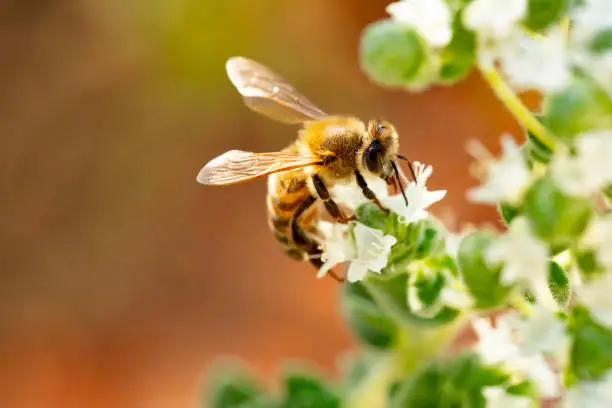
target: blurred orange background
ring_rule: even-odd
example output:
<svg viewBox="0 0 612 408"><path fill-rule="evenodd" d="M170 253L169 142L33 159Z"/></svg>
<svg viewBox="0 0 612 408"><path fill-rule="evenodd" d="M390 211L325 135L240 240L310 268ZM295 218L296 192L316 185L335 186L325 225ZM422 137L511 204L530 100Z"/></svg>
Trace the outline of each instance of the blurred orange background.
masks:
<svg viewBox="0 0 612 408"><path fill-rule="evenodd" d="M449 189L447 197L433 209L439 214L451 212L460 223L496 220L495 209L468 204L464 191L477 183L469 175L466 141L475 137L496 152L499 133L507 130L518 136L519 128L476 74L454 87L436 87L418 95L382 88L370 82L357 66L359 33L368 23L384 17L385 1L265 0L258 1L164 0L131 2L82 0L6 0L0 3L0 181L3 189L0 204L0 406L6 408L71 407L159 408L194 407L201 391L203 374L218 355L236 355L251 364L269 385L286 358L309 359L335 374L337 355L355 344L337 308L338 285L332 280L317 280L311 267L286 258L268 231L265 216L265 180L219 189L196 184L195 175L205 162L229 148L259 151L279 150L292 140L296 129L272 122L249 111L224 75L224 60L233 55L246 55L276 69L327 112L355 114L365 119L382 116L393 122L400 132L403 155L435 166L430 187Z"/></svg>

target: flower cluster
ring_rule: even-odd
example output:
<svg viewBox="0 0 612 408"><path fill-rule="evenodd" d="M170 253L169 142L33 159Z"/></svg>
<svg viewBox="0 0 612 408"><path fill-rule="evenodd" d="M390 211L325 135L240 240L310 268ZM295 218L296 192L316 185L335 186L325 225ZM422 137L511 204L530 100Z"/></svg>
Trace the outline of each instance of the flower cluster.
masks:
<svg viewBox="0 0 612 408"><path fill-rule="evenodd" d="M360 52L362 67L372 79L385 86L422 90L431 85L450 85L466 77L475 67L526 131L522 138L502 134L500 158L487 152L478 156L482 182L466 194L472 202L496 206L506 227L503 232L481 228L451 233L427 208L444 197L445 190L430 191L425 187L433 168L416 163L416 180L409 182L403 194L390 194L384 180L366 180L388 213L366 199L355 185L338 185L331 192L337 202L354 211L358 220L347 225L321 222L323 258L320 278L340 264L346 264L347 283L342 286L342 309L349 325L366 350L346 360L343 384L334 385L311 375L288 376L283 402L273 401L251 384L232 382L218 387L214 407L232 407L219 401L240 401L241 407L315 406L360 408L453 406L527 408L547 403L564 408L605 408L612 406L612 295L612 192L612 0L402 0L387 5L388 18L372 24L363 31ZM460 332L471 326L479 339L458 352L444 353ZM541 110L535 114L527 109L515 93L534 89L542 94Z"/></svg>

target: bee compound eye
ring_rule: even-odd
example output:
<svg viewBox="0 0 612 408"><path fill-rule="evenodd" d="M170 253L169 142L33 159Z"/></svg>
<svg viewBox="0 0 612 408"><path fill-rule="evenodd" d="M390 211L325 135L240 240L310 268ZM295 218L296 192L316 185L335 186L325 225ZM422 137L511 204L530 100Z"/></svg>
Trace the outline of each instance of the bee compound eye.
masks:
<svg viewBox="0 0 612 408"><path fill-rule="evenodd" d="M365 164L369 171L375 174L380 173L382 169L381 166L382 159L384 152L384 147L379 140L374 140L367 148L364 153L364 158Z"/></svg>

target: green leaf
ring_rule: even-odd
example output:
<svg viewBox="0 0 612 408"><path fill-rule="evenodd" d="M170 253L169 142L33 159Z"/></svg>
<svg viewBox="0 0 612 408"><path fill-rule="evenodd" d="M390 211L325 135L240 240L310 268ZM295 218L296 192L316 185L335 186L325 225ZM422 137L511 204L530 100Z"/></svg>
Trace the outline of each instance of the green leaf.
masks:
<svg viewBox="0 0 612 408"><path fill-rule="evenodd" d="M540 31L544 30L560 20L565 14L567 7L566 0L528 0L528 8L527 15L524 22L527 28L534 31Z"/></svg>
<svg viewBox="0 0 612 408"><path fill-rule="evenodd" d="M565 271L560 265L555 262L551 262L550 267L548 281L548 285L552 295L555 300L560 307L565 307L569 299L570 289L569 280Z"/></svg>
<svg viewBox="0 0 612 408"><path fill-rule="evenodd" d="M573 343L571 347L569 368L570 376L579 380L598 380L604 373L612 368L612 331L605 327L594 321L588 310L581 306L575 306L571 312L569 322L569 331L573 338Z"/></svg>
<svg viewBox="0 0 612 408"><path fill-rule="evenodd" d="M612 126L612 102L605 91L590 79L583 76L577 76L566 90L551 94L544 100L542 122L552 133L561 138L570 139L582 132L595 129L607 128Z"/></svg>
<svg viewBox="0 0 612 408"><path fill-rule="evenodd" d="M254 380L246 375L240 367L236 367L235 364L227 364L227 366L221 364L219 369L210 370L213 374L207 394L208 396L206 406L208 408L265 408L273 406L270 402L267 402L264 396L262 387Z"/></svg>
<svg viewBox="0 0 612 408"><path fill-rule="evenodd" d="M453 22L453 36L450 43L441 51L441 64L439 76L441 81L447 83L454 83L463 79L469 74L476 61L476 45L475 34L471 31L467 30L463 24L460 11L455 16Z"/></svg>
<svg viewBox="0 0 612 408"><path fill-rule="evenodd" d="M341 401L336 391L315 374L304 372L293 372L285 374L284 381L285 395L280 407L285 408L310 408L314 407L329 408L339 408Z"/></svg>
<svg viewBox="0 0 612 408"><path fill-rule="evenodd" d="M612 28L608 28L598 32L593 38L590 42L588 46L590 50L597 54L601 54L608 51L612 48Z"/></svg>
<svg viewBox="0 0 612 408"><path fill-rule="evenodd" d="M503 219L507 226L508 225L509 225L512 220L518 215L520 214L520 209L516 207L506 203L500 203L498 207L498 210Z"/></svg>
<svg viewBox="0 0 612 408"><path fill-rule="evenodd" d="M376 205L368 202L361 205L355 210L355 216L357 217L358 221L371 228L378 229L388 234L396 235L392 233L397 227L398 221L394 213L387 215Z"/></svg>
<svg viewBox="0 0 612 408"><path fill-rule="evenodd" d="M382 20L367 26L362 35L360 46L360 60L361 66L370 77L381 84L389 86L401 86L405 85L415 78L426 61L427 56L421 39L415 30L405 25L397 23L391 20Z"/></svg>
<svg viewBox="0 0 612 408"><path fill-rule="evenodd" d="M384 349L392 346L398 331L397 325L390 317L385 315L360 282L350 284L345 284L343 289L342 304L343 312L351 328L360 340L372 347Z"/></svg>
<svg viewBox="0 0 612 408"><path fill-rule="evenodd" d="M495 368L483 366L478 357L472 354L464 354L452 360L435 362L407 378L400 383L392 394L388 406L390 408L406 408L461 407L484 408L486 404L482 392L485 387L502 385L509 379L507 375Z"/></svg>
<svg viewBox="0 0 612 408"><path fill-rule="evenodd" d="M484 256L486 250L495 238L492 233L485 231L481 231L472 233L463 238L460 244L458 254L458 263L463 279L475 301L474 307L478 309L487 309L496 307L504 304L506 298L512 287L501 285L500 278L501 267L490 267L486 262Z"/></svg>
<svg viewBox="0 0 612 408"><path fill-rule="evenodd" d="M526 194L523 206L523 211L535 233L550 244L554 252L565 248L576 240L585 230L592 214L591 202L585 198L567 196L558 189L551 177L547 176L534 182Z"/></svg>
<svg viewBox="0 0 612 408"><path fill-rule="evenodd" d="M511 385L506 389L506 392L511 395L518 396L525 396L535 398L538 396L538 392L537 388L534 384L529 381L523 381L519 383Z"/></svg>

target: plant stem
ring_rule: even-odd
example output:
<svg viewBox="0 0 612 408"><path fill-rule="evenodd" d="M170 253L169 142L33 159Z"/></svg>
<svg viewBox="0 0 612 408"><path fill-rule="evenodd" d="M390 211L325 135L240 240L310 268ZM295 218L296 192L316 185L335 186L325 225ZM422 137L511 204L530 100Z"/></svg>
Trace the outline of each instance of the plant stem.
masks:
<svg viewBox="0 0 612 408"><path fill-rule="evenodd" d="M555 141L544 126L534 117L532 112L526 107L520 99L507 84L497 70L493 67L485 69L481 69L484 77L499 98L521 124L525 126L540 142L552 151L556 145Z"/></svg>

